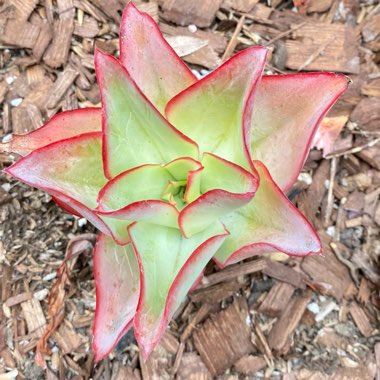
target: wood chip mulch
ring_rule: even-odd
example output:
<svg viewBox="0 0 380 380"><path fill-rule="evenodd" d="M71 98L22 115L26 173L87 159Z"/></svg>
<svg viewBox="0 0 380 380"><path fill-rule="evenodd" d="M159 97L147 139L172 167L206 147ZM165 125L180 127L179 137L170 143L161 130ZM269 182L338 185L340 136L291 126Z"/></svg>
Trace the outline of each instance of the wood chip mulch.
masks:
<svg viewBox="0 0 380 380"><path fill-rule="evenodd" d="M271 53L265 72L282 73L317 70L343 72L350 76L353 84L323 122L323 127L339 137L324 137L323 150L313 149L290 196L318 230L325 249L324 255L297 259L278 254L253 259L219 271L210 263L204 280L182 305L158 347L146 362L142 361L132 330L126 334L109 357L95 366L91 349L91 332L95 303L91 251L95 232L85 220L68 215L58 208L50 197L0 174L0 363L0 379L113 379L244 379L380 379L380 265L380 4L375 0L298 0L298 11L288 0L157 0L137 3L138 7L154 17L171 43L175 44L183 59L200 75L205 75L237 51L255 44L268 46ZM117 56L120 15L127 0L0 0L0 136L31 131L61 110L100 105L99 90L95 80L93 58L94 46ZM35 352L39 339L48 328L50 333L42 360L46 365L45 370L35 364ZM48 311L49 291L57 296L52 315ZM11 164L12 157L0 154L0 166ZM71 256L62 270L65 252ZM191 45L184 36L193 37Z"/></svg>

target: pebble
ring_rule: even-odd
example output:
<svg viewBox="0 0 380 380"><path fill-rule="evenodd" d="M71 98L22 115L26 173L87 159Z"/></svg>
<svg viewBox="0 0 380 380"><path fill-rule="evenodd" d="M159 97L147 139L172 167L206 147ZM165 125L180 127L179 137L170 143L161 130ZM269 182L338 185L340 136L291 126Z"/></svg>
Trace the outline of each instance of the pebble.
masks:
<svg viewBox="0 0 380 380"><path fill-rule="evenodd" d="M307 308L308 310L314 314L318 314L320 311L319 305L317 303L313 302L311 303L307 306Z"/></svg>
<svg viewBox="0 0 380 380"><path fill-rule="evenodd" d="M9 77L6 77L5 81L10 85L15 81L16 77L12 76L7 76Z"/></svg>
<svg viewBox="0 0 380 380"><path fill-rule="evenodd" d="M23 100L22 98L14 98L16 99L12 99L10 102L11 106L16 107L20 105L21 105L21 104Z"/></svg>
<svg viewBox="0 0 380 380"><path fill-rule="evenodd" d="M42 289L38 291L36 291L33 295L33 297L40 301L44 300L48 295L49 294L49 290L45 288L43 289Z"/></svg>
<svg viewBox="0 0 380 380"><path fill-rule="evenodd" d="M85 218L81 218L77 220L79 221L77 222L79 227L82 227L86 225L87 224L87 220Z"/></svg>

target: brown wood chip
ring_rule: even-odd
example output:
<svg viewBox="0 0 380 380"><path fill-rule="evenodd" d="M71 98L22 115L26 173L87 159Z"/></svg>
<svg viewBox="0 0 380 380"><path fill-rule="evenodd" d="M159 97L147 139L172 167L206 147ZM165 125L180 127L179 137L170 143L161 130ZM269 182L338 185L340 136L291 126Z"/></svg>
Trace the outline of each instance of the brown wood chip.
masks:
<svg viewBox="0 0 380 380"><path fill-rule="evenodd" d="M11 1L13 8L14 6L14 12L12 18L16 19L20 21L27 21L30 15L35 8L38 2L38 0L13 0Z"/></svg>
<svg viewBox="0 0 380 380"><path fill-rule="evenodd" d="M41 22L39 25L40 29L40 32L37 38L33 47L33 56L37 59L35 60L40 61L46 50L49 45L50 41L52 40L53 34L52 30L48 22Z"/></svg>
<svg viewBox="0 0 380 380"><path fill-rule="evenodd" d="M249 322L249 316L247 303L245 299L239 298L229 307L216 315L212 315L199 329L193 333L194 343L197 350L200 354L210 372L215 376L222 373L239 359L243 356L252 352L253 348L250 338L252 333Z"/></svg>
<svg viewBox="0 0 380 380"><path fill-rule="evenodd" d="M273 317L278 317L286 307L291 299L295 289L292 285L284 282L277 282L271 289L266 297L260 306L258 310L259 312L267 315Z"/></svg>
<svg viewBox="0 0 380 380"><path fill-rule="evenodd" d="M182 26L185 25L194 24L200 27L206 27L210 26L214 19L216 13L223 1L224 0L210 0L206 1L200 0L194 0L190 1L186 0L160 0L160 4L163 11L163 17L167 20Z"/></svg>
<svg viewBox="0 0 380 380"><path fill-rule="evenodd" d="M320 238L321 238L324 251L324 255L313 255L304 258L301 265L302 270L310 276L314 284L321 292L332 296L339 300L341 300L347 289L352 282L349 271L346 266L339 261L331 250L330 246L329 246L331 239L324 231L318 231Z"/></svg>
<svg viewBox="0 0 380 380"><path fill-rule="evenodd" d="M71 42L71 38L74 30L74 22L75 10L71 0L62 1L58 3L60 7L60 16L58 20L54 21L53 30L53 39L43 58L44 62L53 68L57 68L63 65L67 62Z"/></svg>
<svg viewBox="0 0 380 380"><path fill-rule="evenodd" d="M201 357L194 352L192 352L183 354L177 374L177 380L212 380L213 377L202 360Z"/></svg>
<svg viewBox="0 0 380 380"><path fill-rule="evenodd" d="M147 360L144 360L140 354L141 375L143 380L160 379L170 379L170 374L171 370L179 344L175 337L168 331L166 332L161 340L154 350L150 355Z"/></svg>
<svg viewBox="0 0 380 380"><path fill-rule="evenodd" d="M202 285L200 285L200 288L208 287L215 284L225 281L231 280L241 276L257 272L264 269L268 263L265 259L259 258L261 259L252 260L247 262L235 264L228 267L223 270L212 274L206 277L202 281Z"/></svg>
<svg viewBox="0 0 380 380"><path fill-rule="evenodd" d="M343 24L309 23L292 33L294 40L287 40L285 45L287 52L287 57L286 66L291 69L298 70L328 70L349 73L359 73L360 63L358 52L358 36L354 29Z"/></svg>
<svg viewBox="0 0 380 380"><path fill-rule="evenodd" d="M349 308L349 312L355 323L362 334L366 337L367 337L371 336L373 329L370 323L369 319L361 306L354 301L350 304Z"/></svg>
<svg viewBox="0 0 380 380"><path fill-rule="evenodd" d="M4 33L0 33L0 41L5 44L17 46L23 48L33 48L38 38L40 33L40 29L37 25L33 25L32 23L28 22L9 20L5 27Z"/></svg>
<svg viewBox="0 0 380 380"><path fill-rule="evenodd" d="M35 337L41 337L44 331L46 324L46 320L40 303L37 299L32 297L31 299L25 302L21 303L23 313L28 329L28 333Z"/></svg>
<svg viewBox="0 0 380 380"><path fill-rule="evenodd" d="M99 28L98 23L94 18L90 17L84 17L83 23L81 25L77 20L75 23L73 34L86 38L93 38L97 36L99 32Z"/></svg>
<svg viewBox="0 0 380 380"><path fill-rule="evenodd" d="M231 8L237 11L245 13L250 12L253 8L259 1L260 0L224 0L222 7L227 9Z"/></svg>
<svg viewBox="0 0 380 380"><path fill-rule="evenodd" d="M240 373L246 376L253 376L257 373L256 372L266 367L267 363L264 357L249 355L243 357L237 361L234 365L235 369Z"/></svg>
<svg viewBox="0 0 380 380"><path fill-rule="evenodd" d="M306 291L302 296L294 296L291 300L282 314L271 330L268 339L269 346L277 353L281 355L288 353L291 343L292 335L301 319L311 298L312 293L310 291Z"/></svg>
<svg viewBox="0 0 380 380"><path fill-rule="evenodd" d="M60 348L62 353L65 354L70 353L74 353L84 342L83 337L75 331L72 325L65 319L60 325L58 329L53 332L51 336L55 341Z"/></svg>
<svg viewBox="0 0 380 380"><path fill-rule="evenodd" d="M374 131L378 130L380 119L380 97L371 97L367 98L363 98L356 107L350 116L350 120L358 124L358 126L366 131Z"/></svg>
<svg viewBox="0 0 380 380"><path fill-rule="evenodd" d="M307 276L302 273L298 272L290 267L280 263L268 259L267 265L263 269L263 273L277 280L293 285L295 288L304 289L306 288L306 280Z"/></svg>
<svg viewBox="0 0 380 380"><path fill-rule="evenodd" d="M63 98L66 92L71 85L79 74L71 65L67 65L64 71L60 75L56 81L51 89L48 97L48 101L46 105L47 109L52 109L56 107L61 99Z"/></svg>
<svg viewBox="0 0 380 380"><path fill-rule="evenodd" d="M16 305L22 302L24 302L31 299L32 298L32 294L29 292L24 292L8 298L5 303L8 307L11 307Z"/></svg>

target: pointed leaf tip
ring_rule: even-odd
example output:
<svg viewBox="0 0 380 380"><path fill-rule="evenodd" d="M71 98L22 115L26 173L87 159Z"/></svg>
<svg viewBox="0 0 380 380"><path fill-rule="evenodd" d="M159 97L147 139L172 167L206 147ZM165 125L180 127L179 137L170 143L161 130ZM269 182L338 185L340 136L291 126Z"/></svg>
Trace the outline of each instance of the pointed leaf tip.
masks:
<svg viewBox="0 0 380 380"><path fill-rule="evenodd" d="M126 228L126 224L122 221L115 220L97 215L94 211L96 207L98 193L106 181L103 173L101 151L101 133L96 131L91 133L83 134L55 142L37 149L21 159L7 169L7 173L29 185L43 190L49 193L68 209L73 210L87 219L97 228L104 233L113 235L117 241L123 244L127 243L129 239Z"/></svg>
<svg viewBox="0 0 380 380"><path fill-rule="evenodd" d="M171 98L192 84L197 80L193 73L177 55L164 38L161 33L156 23L148 14L141 12L130 2L125 9L122 16L120 32L120 59L123 65L142 91L161 113L163 113L166 105Z"/></svg>
<svg viewBox="0 0 380 380"><path fill-rule="evenodd" d="M322 249L320 240L314 229L301 212L289 201L281 190L274 182L264 164L258 161L253 162L260 176L260 185L252 201L248 205L220 219L231 233L215 256L215 260L221 267L234 263L251 256L267 252L280 251L292 256L305 256L320 253Z"/></svg>
<svg viewBox="0 0 380 380"><path fill-rule="evenodd" d="M198 143L201 153L207 152L212 153L241 166L251 171L252 167L249 144L250 124L254 95L257 84L260 79L265 64L267 49L262 47L251 47L237 54L214 71L170 100L166 108L166 114L170 122L178 129Z"/></svg>
<svg viewBox="0 0 380 380"><path fill-rule="evenodd" d="M97 51L95 55L95 67L102 99L103 109L103 147L104 169L107 177L112 178L125 171L134 167L146 164L163 164L183 156L198 158L198 148L196 143L170 125L141 92L128 73L114 57Z"/></svg>
<svg viewBox="0 0 380 380"><path fill-rule="evenodd" d="M204 153L202 160L203 170L199 170L189 173L189 178L186 191L187 195L195 192L192 187L195 186L201 195L185 207L180 213L178 222L182 232L185 237L189 237L196 233L198 233L223 216L242 207L251 201L258 187L258 178L248 171L239 166L212 154L208 153Z"/></svg>
<svg viewBox="0 0 380 380"><path fill-rule="evenodd" d="M253 159L262 161L268 168L275 182L285 191L289 190L296 180L310 150L314 135L323 118L339 97L347 88L349 80L345 75L330 73L302 73L296 74L263 76L258 88L254 103L251 130L251 153Z"/></svg>
<svg viewBox="0 0 380 380"><path fill-rule="evenodd" d="M96 290L96 307L93 332L94 334L93 345L93 349L95 353L95 361L97 362L109 354L125 332L132 326L134 316L137 306L139 295L139 271L137 261L131 244L124 246L116 245L112 239L103 234L100 234L95 245L94 256L94 274Z"/></svg>
<svg viewBox="0 0 380 380"><path fill-rule="evenodd" d="M5 143L0 143L0 151L7 153L15 153L21 156L25 156L35 150L52 143L86 133L101 131L101 108L83 108L62 112L54 116L45 124L41 127L27 134L13 134L10 141Z"/></svg>
<svg viewBox="0 0 380 380"><path fill-rule="evenodd" d="M149 355L159 341L175 311L183 300L188 292L202 273L203 269L223 242L228 232L218 223L199 234L193 236L189 239L184 239L179 230L146 223L138 222L129 227L129 231L139 264L141 292L134 323L135 327L135 335L145 358Z"/></svg>

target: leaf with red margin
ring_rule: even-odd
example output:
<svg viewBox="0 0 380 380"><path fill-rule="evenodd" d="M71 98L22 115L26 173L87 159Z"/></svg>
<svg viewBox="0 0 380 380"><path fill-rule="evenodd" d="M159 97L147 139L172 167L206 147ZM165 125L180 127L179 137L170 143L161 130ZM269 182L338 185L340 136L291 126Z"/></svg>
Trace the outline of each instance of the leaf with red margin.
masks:
<svg viewBox="0 0 380 380"><path fill-rule="evenodd" d="M27 134L22 135L12 134L12 140L6 143L0 143L0 150L9 153L15 153L24 156L39 148L54 142L76 136L77 135L92 132L101 132L101 108L87 108L68 111L60 113L54 116L43 126Z"/></svg>
<svg viewBox="0 0 380 380"><path fill-rule="evenodd" d="M104 170L107 177L111 178L131 168L146 164L164 164L177 158L186 156L197 159L198 155L198 149L196 144L170 125L145 97L133 81L128 73L114 57L95 51L95 64L98 82L102 98L103 112L103 152Z"/></svg>
<svg viewBox="0 0 380 380"><path fill-rule="evenodd" d="M126 228L127 224L121 221L96 215L92 209L96 208L98 192L106 182L102 168L101 143L101 132L93 132L58 141L35 150L5 170L9 174L29 185L46 191L59 201L87 219L101 231L107 234L113 234L116 240L123 245L129 241L129 236Z"/></svg>
<svg viewBox="0 0 380 380"><path fill-rule="evenodd" d="M145 95L158 110L163 114L166 105L170 99L197 81L191 71L178 56L163 37L156 23L148 14L140 12L131 2L126 7L123 13L120 28L120 60L122 64Z"/></svg>
<svg viewBox="0 0 380 380"><path fill-rule="evenodd" d="M200 188L201 196L189 204L180 212L179 219L179 225L185 237L189 237L203 230L223 216L242 207L251 201L256 191L258 184L258 179L249 172L239 166L214 155L209 153L204 153L202 160L203 170L198 170L194 173L190 173L193 178L188 183L186 191L192 193L191 188L193 184L198 187L199 182ZM194 176L200 176L198 181Z"/></svg>
<svg viewBox="0 0 380 380"><path fill-rule="evenodd" d="M261 161L266 165L274 180L283 191L289 190L297 178L310 150L314 135L321 120L338 98L347 88L348 80L345 76L332 73L304 73L298 74L263 76L257 90L253 110L251 138L252 159Z"/></svg>
<svg viewBox="0 0 380 380"><path fill-rule="evenodd" d="M144 221L169 227L178 228L178 211L174 205L163 200L162 199L165 188L171 183L176 182L186 182L188 172L200 168L202 164L190 158L179 158L165 165L143 165L129 170L120 174L111 180L101 189L98 199L98 214L124 220L137 221Z"/></svg>
<svg viewBox="0 0 380 380"><path fill-rule="evenodd" d="M118 245L109 237L101 233L97 240L94 251L94 274L96 290L96 307L93 331L94 335L93 344L93 349L95 353L95 361L97 362L107 356L117 343L122 336L132 325L138 302L140 291L139 269L134 251L131 244L123 246Z"/></svg>
<svg viewBox="0 0 380 380"><path fill-rule="evenodd" d="M260 176L260 185L252 201L247 205L232 213L221 218L222 222L230 232L230 236L225 241L215 256L215 260L221 267L237 262L250 256L266 252L280 251L290 255L303 256L321 252L322 248L319 238L312 226L295 206L289 201L281 190L274 182L264 164L258 161L253 162Z"/></svg>
<svg viewBox="0 0 380 380"><path fill-rule="evenodd" d="M145 359L156 345L163 334L173 314L197 280L208 262L223 242L228 233L219 222L208 229L188 239L184 238L179 230L151 224L138 222L129 227L130 236L138 260L140 271L140 285L141 293L135 319L135 335Z"/></svg>
<svg viewBox="0 0 380 380"><path fill-rule="evenodd" d="M170 122L179 130L198 143L201 153L207 152L212 153L241 166L248 170L252 169L249 145L253 102L255 89L262 74L268 49L261 47L251 47L239 53L208 75L173 98L166 107L166 114Z"/></svg>

